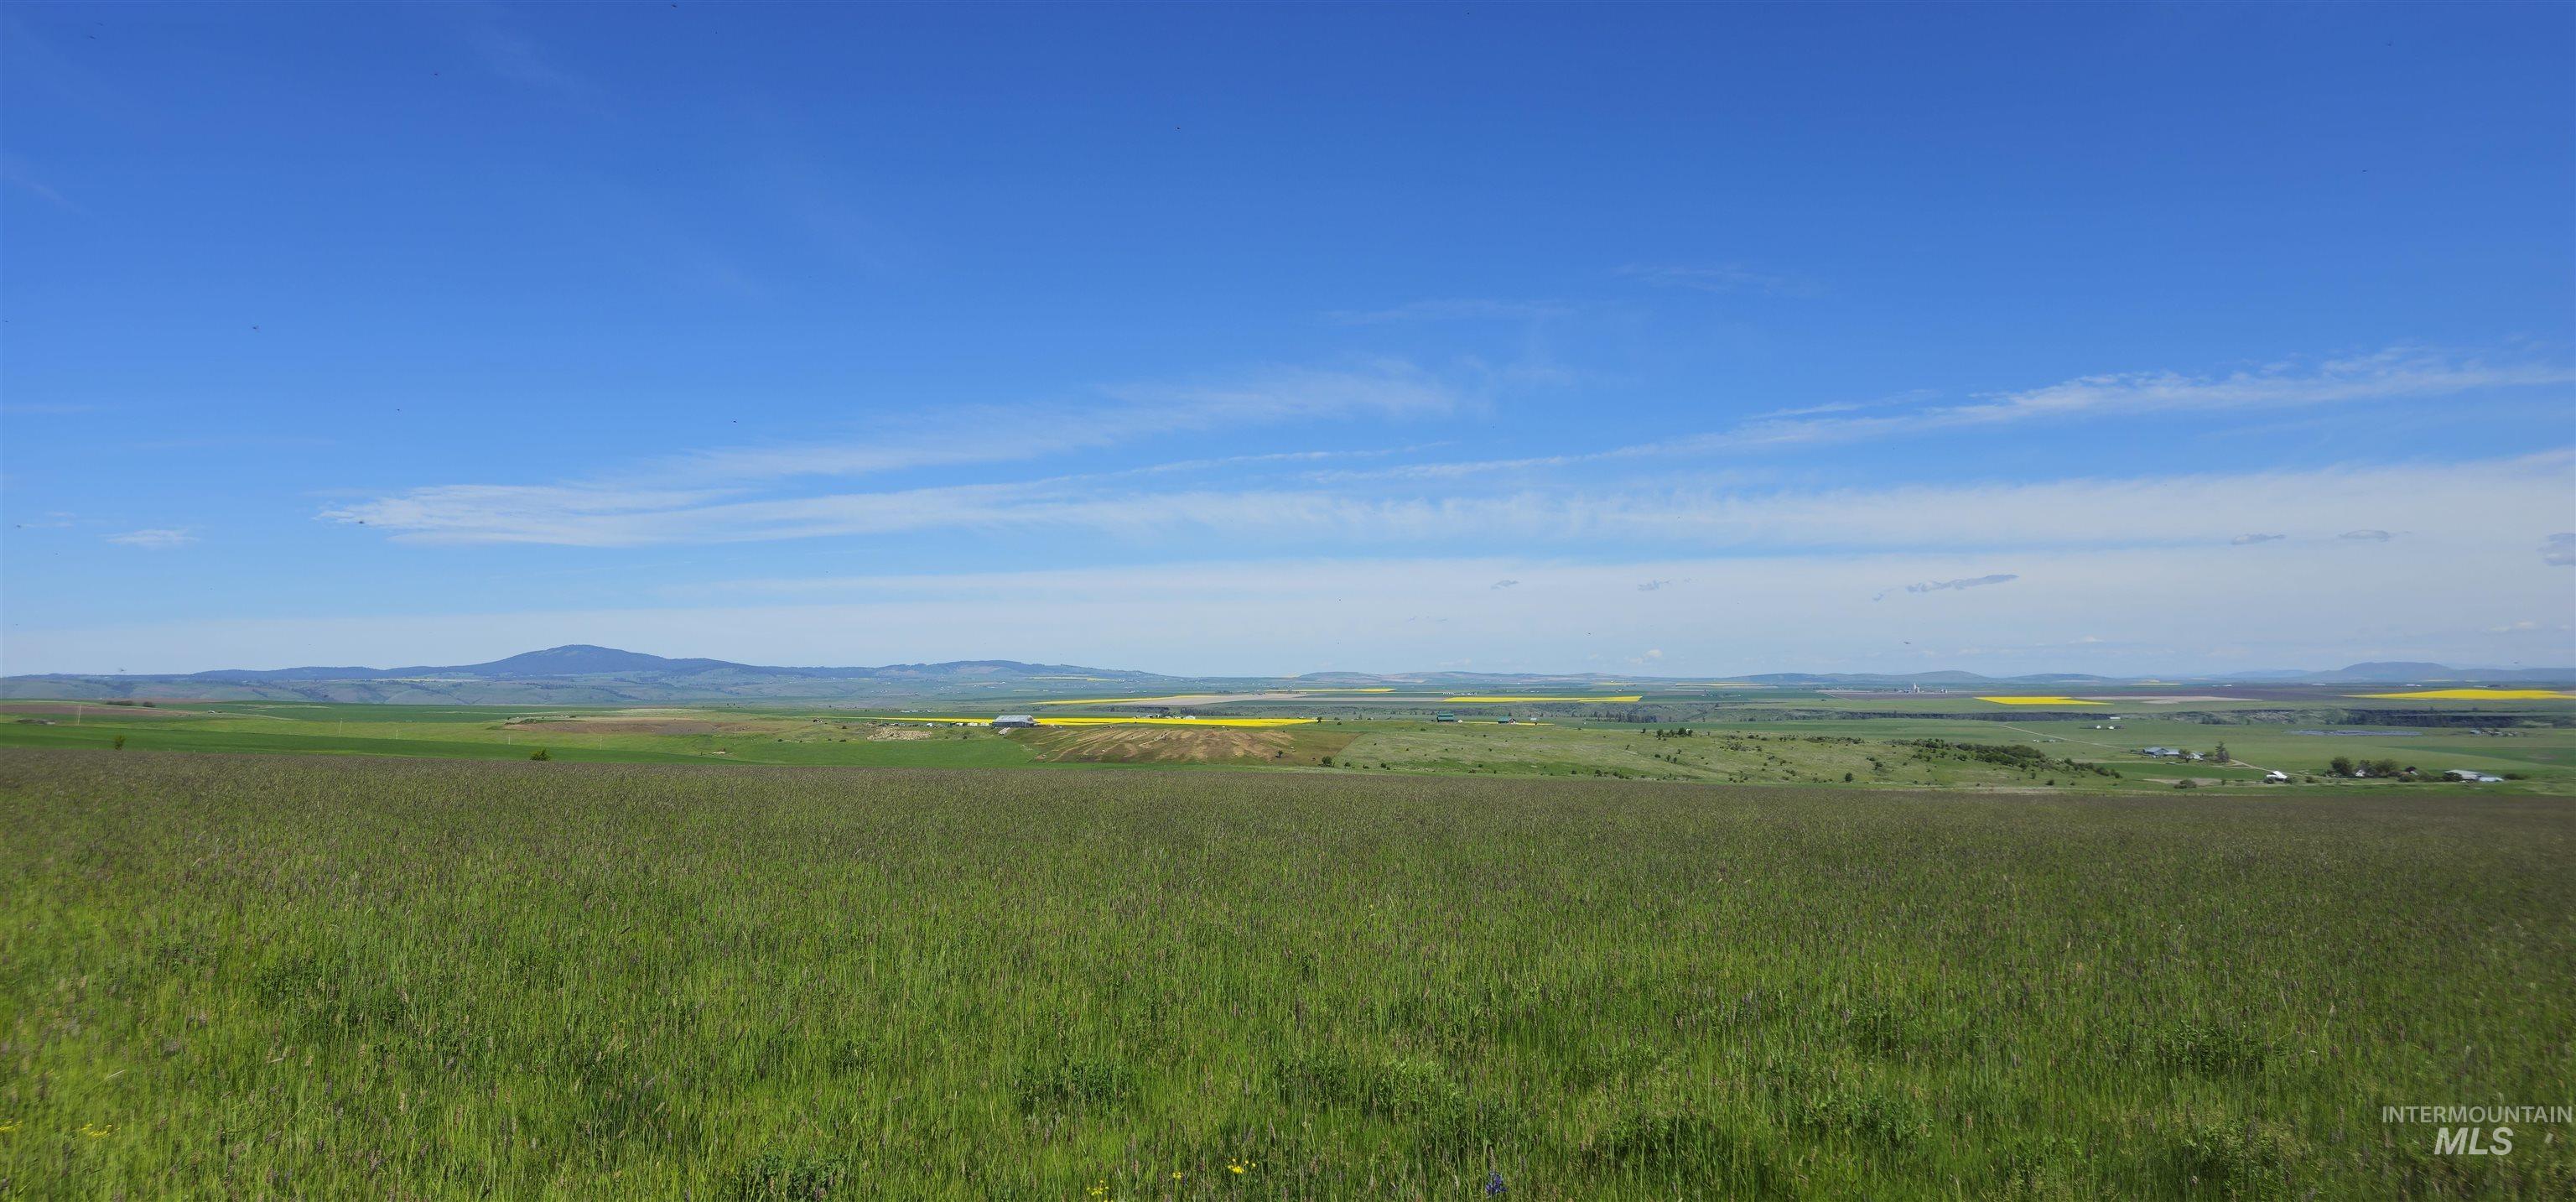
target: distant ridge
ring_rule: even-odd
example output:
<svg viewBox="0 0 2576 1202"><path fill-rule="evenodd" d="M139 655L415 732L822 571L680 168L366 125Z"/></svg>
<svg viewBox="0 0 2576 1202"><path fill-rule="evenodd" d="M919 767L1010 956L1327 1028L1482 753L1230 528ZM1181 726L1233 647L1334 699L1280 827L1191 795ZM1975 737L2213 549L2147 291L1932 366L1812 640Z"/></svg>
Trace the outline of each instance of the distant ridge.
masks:
<svg viewBox="0 0 2576 1202"><path fill-rule="evenodd" d="M872 696L959 695L990 687L1025 693L1081 680L1094 688L1169 689L1194 682L1235 688L1373 686L1478 689L1500 686L1630 681L1649 687L1717 679L1788 688L2064 688L2131 684L2141 680L2070 672L1997 677L1956 670L1904 674L1780 673L1663 678L1635 675L1448 672L1389 673L1321 672L1291 678L1181 677L1139 671L1004 660L969 660L856 667L761 666L708 658L674 658L589 644L571 644L475 664L386 668L335 666L219 670L175 675L46 674L0 678L0 697L196 697L205 699L478 704L634 704L692 701L826 700ZM2421 662L2364 662L2326 671L2274 670L2163 679L2164 683L2315 684L2498 684L2576 681L2576 668L2465 669Z"/></svg>
<svg viewBox="0 0 2576 1202"><path fill-rule="evenodd" d="M435 666L421 665L387 669L360 667L302 667L279 669L226 669L148 679L238 681L349 679L374 680L426 677L454 677L484 679L533 679L581 676L681 676L717 671L834 679L887 675L918 678L954 675L1023 676L1056 674L1148 677L1154 674L1066 665L1044 665L1005 660L982 660L872 667L786 667L753 665L707 658L672 658L596 645L573 644L524 653L480 664ZM88 674L56 674L25 679L80 677Z"/></svg>

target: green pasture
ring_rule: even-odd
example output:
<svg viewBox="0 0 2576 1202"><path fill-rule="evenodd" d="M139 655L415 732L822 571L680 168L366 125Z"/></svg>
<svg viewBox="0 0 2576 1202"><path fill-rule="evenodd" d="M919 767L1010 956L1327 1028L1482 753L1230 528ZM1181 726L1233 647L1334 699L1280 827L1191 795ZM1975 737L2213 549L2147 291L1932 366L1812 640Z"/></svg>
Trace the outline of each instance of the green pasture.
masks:
<svg viewBox="0 0 2576 1202"><path fill-rule="evenodd" d="M2576 1188L2576 1131L2526 1129L2511 1158L2437 1155L2432 1128L2381 1123L2381 1106L2474 1101L2564 1104L2576 1051L2576 812L2555 798L2320 790L2012 795L1380 774L1020 772L209 755L141 751L0 747L0 1190L27 1197L1166 1199L1403 1197L1516 1198L2565 1197Z"/></svg>

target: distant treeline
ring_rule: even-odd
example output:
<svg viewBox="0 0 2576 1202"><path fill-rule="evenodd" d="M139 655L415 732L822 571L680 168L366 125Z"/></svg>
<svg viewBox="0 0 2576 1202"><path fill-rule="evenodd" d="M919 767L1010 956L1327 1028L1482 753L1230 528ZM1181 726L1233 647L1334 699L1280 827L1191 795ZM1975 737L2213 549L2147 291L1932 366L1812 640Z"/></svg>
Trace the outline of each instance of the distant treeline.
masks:
<svg viewBox="0 0 2576 1202"><path fill-rule="evenodd" d="M1914 749L1917 759L1945 759L1974 761L2027 771L2053 770L2081 774L2097 774L2115 778L2121 775L2117 771L2102 765L2077 761L2071 758L2052 759L2036 747L2020 744L1987 744L1956 742L1938 739L1902 741Z"/></svg>

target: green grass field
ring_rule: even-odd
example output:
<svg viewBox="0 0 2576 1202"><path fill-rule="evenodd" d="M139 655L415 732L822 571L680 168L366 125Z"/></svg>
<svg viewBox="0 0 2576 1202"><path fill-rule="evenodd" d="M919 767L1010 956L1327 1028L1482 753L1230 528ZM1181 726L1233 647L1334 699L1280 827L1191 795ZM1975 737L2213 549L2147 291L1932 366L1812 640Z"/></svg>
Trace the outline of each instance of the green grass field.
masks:
<svg viewBox="0 0 2576 1202"><path fill-rule="evenodd" d="M2436 1156L2431 1127L2382 1124L2381 1105L2570 1102L2576 1035L2576 812L2556 798L2331 789L2016 795L1359 773L887 770L163 753L0 748L0 1193L79 1197L1480 1197L1495 1173L1514 1197L2569 1196L2576 1130L2525 1130L2512 1157Z"/></svg>

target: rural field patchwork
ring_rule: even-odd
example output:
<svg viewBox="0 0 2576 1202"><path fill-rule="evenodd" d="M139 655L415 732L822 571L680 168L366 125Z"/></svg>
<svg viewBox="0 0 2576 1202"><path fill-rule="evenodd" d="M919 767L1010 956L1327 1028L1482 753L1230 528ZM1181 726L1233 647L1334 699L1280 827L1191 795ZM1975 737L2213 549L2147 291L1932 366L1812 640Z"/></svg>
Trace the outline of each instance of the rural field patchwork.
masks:
<svg viewBox="0 0 2576 1202"><path fill-rule="evenodd" d="M1599 777L1706 782L1916 787L2169 789L2177 786L2260 787L2267 772L2284 772L2288 789L2490 791L2576 795L2576 704L2562 698L2355 700L2336 695L2234 696L2142 692L2118 701L2046 695L1729 696L1646 694L1494 701L1433 721L1461 695L1312 695L1253 690L1183 715L1121 711L1119 698L1037 710L1033 698L930 702L917 711L784 705L576 707L444 706L260 702L0 701L0 746L127 747L133 750L285 752L506 759L538 753L564 761L912 767L1060 767L1073 764L1373 773ZM2337 777L2336 760L2417 769L2415 776ZM1036 730L993 731L995 712L1035 712ZM1254 746L1226 732L1285 731L1290 742ZM2441 780L2452 769L2494 776L2497 780L2464 787ZM1080 744L1057 737L1083 728L1113 732ZM2204 757L2145 755L2156 745Z"/></svg>
<svg viewBox="0 0 2576 1202"><path fill-rule="evenodd" d="M2576 699L2576 692L2545 689L2462 688L2358 694L2354 696L2369 699L2416 700L2422 699L2502 701L2568 699Z"/></svg>

